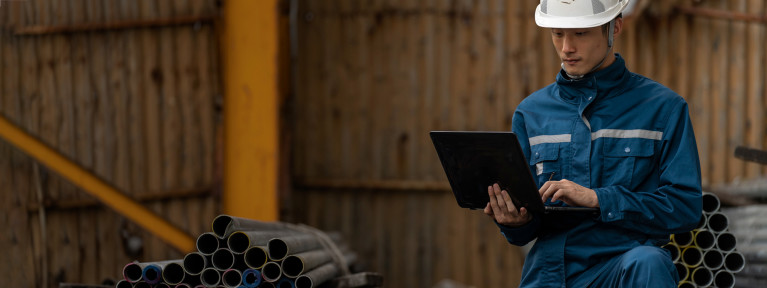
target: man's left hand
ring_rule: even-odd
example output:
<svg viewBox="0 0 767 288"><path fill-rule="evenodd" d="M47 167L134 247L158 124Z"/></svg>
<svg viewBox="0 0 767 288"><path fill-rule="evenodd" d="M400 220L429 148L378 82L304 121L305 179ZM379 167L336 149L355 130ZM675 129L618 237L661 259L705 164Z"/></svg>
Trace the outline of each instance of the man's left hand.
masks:
<svg viewBox="0 0 767 288"><path fill-rule="evenodd" d="M552 202L560 200L571 206L588 207L599 207L599 202L596 194L594 190L582 186L569 180L563 179L558 181L548 181L540 188L539 193L541 195L543 203L550 198Z"/></svg>

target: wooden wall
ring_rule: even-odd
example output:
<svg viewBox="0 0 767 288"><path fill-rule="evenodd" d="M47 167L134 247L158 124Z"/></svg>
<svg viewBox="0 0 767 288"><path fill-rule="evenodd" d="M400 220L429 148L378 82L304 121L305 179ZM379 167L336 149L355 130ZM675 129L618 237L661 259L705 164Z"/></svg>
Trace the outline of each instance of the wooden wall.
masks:
<svg viewBox="0 0 767 288"><path fill-rule="evenodd" d="M518 285L522 261L520 250L507 244L491 220L481 212L459 209L448 189L445 177L428 136L429 130L509 130L514 107L527 95L552 78L557 65L548 40L532 23L534 1L299 1L297 73L294 114L293 172L298 188L294 195L303 221L326 229L343 231L372 270L384 274L386 287L430 287L446 278L477 287L512 287Z"/></svg>
<svg viewBox="0 0 767 288"><path fill-rule="evenodd" d="M352 240L353 248L359 252L372 270L385 274L386 287L429 287L446 278L477 287L514 287L519 281L522 258L520 250L505 243L491 221L479 211L467 211L456 207L427 133L431 130L509 130L514 107L528 94L552 82L560 65L547 31L534 26L533 13L538 1L422 1L406 0L356 1L350 0L298 1L296 78L290 118L293 122L292 169L296 187L293 195L297 220L328 230L339 230ZM688 100L698 142L705 186L764 175L764 168L732 157L736 145L765 148L765 91L767 55L765 21L726 20L672 7L714 8L720 11L764 15L767 8L762 0L705 0L701 1L650 1L640 15L628 18L625 33L618 38L616 50L625 56L629 69L673 88Z"/></svg>
<svg viewBox="0 0 767 288"><path fill-rule="evenodd" d="M219 12L215 1L202 0L188 1L125 1L81 0L59 1L28 0L24 1L2 1L0 9L0 111L2 115L113 185L146 205L193 236L209 229L209 224L218 209L218 200L213 195L217 122L216 97L220 94L217 35L211 18ZM149 261L182 258L181 254L120 216L98 204L93 198L5 142L0 140L0 224L3 228L0 239L0 276L4 287L57 287L60 282L97 284L121 275L122 266L133 260ZM124 243L131 236L143 240L142 250L131 254Z"/></svg>
<svg viewBox="0 0 767 288"><path fill-rule="evenodd" d="M648 7L640 18L630 22L627 32L618 43L618 50L624 53L632 70L668 86L686 98L690 106L690 112L696 134L702 169L704 187L746 179L761 177L767 172L763 166L734 158L734 148L741 145L764 150L767 145L765 132L767 120L767 70L765 66L767 62L767 17L767 6L763 0L705 0L694 6L692 1L677 1L680 8L673 10L667 7ZM739 20L724 18L724 13Z"/></svg>

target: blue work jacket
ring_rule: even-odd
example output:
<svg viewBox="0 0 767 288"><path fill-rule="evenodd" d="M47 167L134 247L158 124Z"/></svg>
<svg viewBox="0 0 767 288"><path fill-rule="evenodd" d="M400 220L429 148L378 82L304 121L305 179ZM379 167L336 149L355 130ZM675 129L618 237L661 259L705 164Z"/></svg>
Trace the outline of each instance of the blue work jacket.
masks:
<svg viewBox="0 0 767 288"><path fill-rule="evenodd" d="M499 225L501 232L512 245L524 245L537 239L526 258L520 287L585 287L595 278L606 261L638 246L645 245L660 246L668 242L670 234L693 230L700 219L702 202L700 163L686 101L673 91L654 81L629 71L620 55L616 54L616 61L608 67L590 74L578 81L571 80L560 70L556 82L532 94L519 104L513 116L512 131L518 135L524 152L539 188L548 180L567 179L596 191L600 207L600 214L555 214L535 215L529 224L515 228ZM566 205L560 202L552 203L547 201L546 205Z"/></svg>

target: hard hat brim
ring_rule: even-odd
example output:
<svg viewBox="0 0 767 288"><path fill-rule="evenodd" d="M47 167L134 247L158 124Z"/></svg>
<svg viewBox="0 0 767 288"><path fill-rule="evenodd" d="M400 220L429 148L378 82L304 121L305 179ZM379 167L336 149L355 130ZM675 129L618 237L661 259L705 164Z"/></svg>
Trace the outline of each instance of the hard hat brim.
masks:
<svg viewBox="0 0 767 288"><path fill-rule="evenodd" d="M629 1L621 1L620 5L615 5L609 9L601 13L585 16L570 17L554 16L542 13L540 3L537 7L535 13L535 21L538 26L544 28L590 28L600 26L607 23L619 15L627 5Z"/></svg>

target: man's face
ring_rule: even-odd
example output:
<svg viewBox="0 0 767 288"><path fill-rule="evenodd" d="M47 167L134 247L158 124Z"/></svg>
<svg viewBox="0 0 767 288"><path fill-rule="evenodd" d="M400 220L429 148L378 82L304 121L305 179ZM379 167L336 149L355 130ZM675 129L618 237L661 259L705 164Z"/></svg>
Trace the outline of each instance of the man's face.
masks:
<svg viewBox="0 0 767 288"><path fill-rule="evenodd" d="M603 27L595 27L591 28L574 28L570 29L560 28L555 28L551 29L552 40L554 45L558 52L566 72L571 75L584 75L589 72L604 59L607 51L607 37L603 31ZM605 61L596 71L608 66L613 61Z"/></svg>

